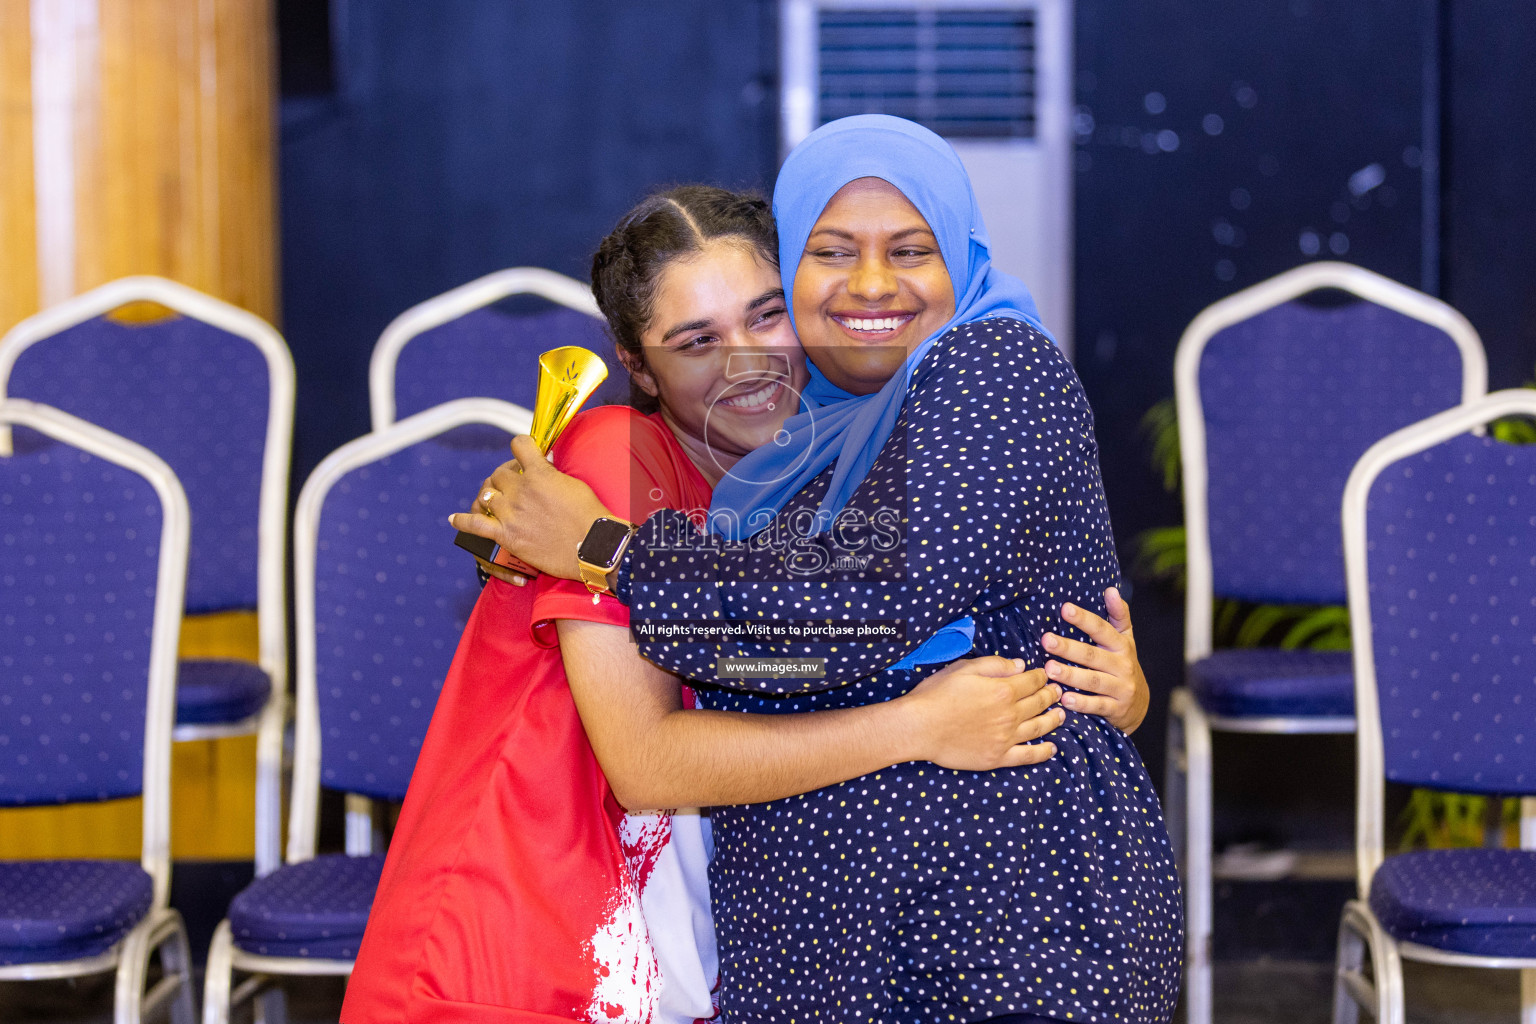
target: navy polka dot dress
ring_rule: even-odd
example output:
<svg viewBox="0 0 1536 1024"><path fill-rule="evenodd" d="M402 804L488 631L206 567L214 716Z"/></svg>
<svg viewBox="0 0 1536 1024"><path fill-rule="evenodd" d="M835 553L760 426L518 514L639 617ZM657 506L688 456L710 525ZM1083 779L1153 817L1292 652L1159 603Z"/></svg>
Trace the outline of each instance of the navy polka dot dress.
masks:
<svg viewBox="0 0 1536 1024"><path fill-rule="evenodd" d="M717 850L711 872L722 966L722 1007L727 1021L972 1022L1022 1014L1076 1021L1167 1021L1176 999L1183 941L1179 890L1158 800L1132 743L1102 718L1071 712L1051 736L1059 754L1041 765L976 774L911 762L795 798L713 811ZM1104 614L1102 592L1120 577L1099 472L1091 412L1073 369L1050 340L1019 321L996 319L961 325L939 340L918 368L894 432L848 505L872 523L878 509L900 509L903 544L857 571L787 574L775 544L725 551L699 544L685 515L664 510L651 518L626 557L619 588L636 618L899 619L910 624L906 644L641 644L646 658L706 685L700 699L710 708L780 714L867 704L899 696L936 668L885 670L943 624L968 613L976 620L975 654L1003 654L1039 667L1043 632L1071 633L1058 612L1067 600ZM824 656L824 679L716 680L716 659L738 656ZM814 512L827 488L830 469L789 502L779 517L788 523Z"/></svg>

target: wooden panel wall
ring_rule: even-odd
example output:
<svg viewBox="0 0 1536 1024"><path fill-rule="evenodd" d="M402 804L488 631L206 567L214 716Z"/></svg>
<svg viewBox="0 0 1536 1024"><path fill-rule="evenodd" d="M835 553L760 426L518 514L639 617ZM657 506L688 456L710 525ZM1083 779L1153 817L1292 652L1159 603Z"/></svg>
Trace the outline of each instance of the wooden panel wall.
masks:
<svg viewBox="0 0 1536 1024"><path fill-rule="evenodd" d="M5 177L0 194L0 242L4 247L6 273L0 281L0 331L39 307L50 281L39 279L40 254L72 249L70 294L128 274L151 273L175 279L275 321L278 314L273 121L275 81L271 0L0 0L0 161ZM73 184L45 180L41 192L72 192L73 236L34 230L39 189L33 173L38 131L67 132L73 143ZM39 123L32 84L35 71L56 75L75 62L69 124ZM80 27L70 40L32 32L31 14L42 3L74 9Z"/></svg>
<svg viewBox="0 0 1536 1024"><path fill-rule="evenodd" d="M275 40L272 0L0 0L0 333L44 305L51 288L60 299L128 274L151 273L175 279L275 321L278 312L274 166ZM177 744L173 753L172 856L187 859L250 858L254 847L254 738ZM137 799L97 805L0 811L0 857L138 857L141 813ZM194 656L257 659L254 616L235 614L188 621L183 628L183 653ZM62 152L73 174L38 178L39 152L54 169ZM45 97L73 97L63 106L39 101L34 84L41 74Z"/></svg>
<svg viewBox="0 0 1536 1024"><path fill-rule="evenodd" d="M29 6L27 0L0 0L0 332L38 308L38 292L33 187L32 107Z"/></svg>

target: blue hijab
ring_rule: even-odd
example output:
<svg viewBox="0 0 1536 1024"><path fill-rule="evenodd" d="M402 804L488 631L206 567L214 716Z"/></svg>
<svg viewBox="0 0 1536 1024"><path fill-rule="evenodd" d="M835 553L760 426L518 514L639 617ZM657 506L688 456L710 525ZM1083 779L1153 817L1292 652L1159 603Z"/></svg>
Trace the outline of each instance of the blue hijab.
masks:
<svg viewBox="0 0 1536 1024"><path fill-rule="evenodd" d="M956 312L952 318L920 344L879 392L857 397L834 385L813 364L799 414L785 423L786 436L745 456L715 487L711 511L730 511L710 518L717 528L737 531L736 541L758 533L789 499L835 462L833 480L818 515L816 532L825 531L867 473L891 433L906 396L913 371L939 337L958 325L994 316L1021 320L1044 332L1033 298L1023 282L992 267L988 238L966 170L951 146L931 131L911 121L887 115L858 115L831 122L812 132L786 159L774 188L773 211L778 225L781 276L786 296L792 296L795 277L811 230L829 201L846 183L871 176L890 182L910 200L932 228L954 288Z"/></svg>
<svg viewBox="0 0 1536 1024"><path fill-rule="evenodd" d="M857 397L835 386L812 364L800 412L786 422L779 443L764 446L744 457L714 489L710 522L743 540L764 528L789 499L835 462L832 481L812 532L826 531L868 472L894 428L915 368L939 338L957 325L992 317L1016 318L1045 333L1032 297L1023 282L992 267L988 238L968 175L954 149L935 133L911 121L887 115L859 115L833 121L812 132L788 156L778 176L772 205L779 233L781 275L786 296L790 296L808 238L826 205L845 184L869 176L890 182L910 200L932 228L954 288L956 312L952 318L918 346L880 392ZM971 648L969 619L951 625L923 646L924 663L949 659ZM964 647L954 651L963 632Z"/></svg>

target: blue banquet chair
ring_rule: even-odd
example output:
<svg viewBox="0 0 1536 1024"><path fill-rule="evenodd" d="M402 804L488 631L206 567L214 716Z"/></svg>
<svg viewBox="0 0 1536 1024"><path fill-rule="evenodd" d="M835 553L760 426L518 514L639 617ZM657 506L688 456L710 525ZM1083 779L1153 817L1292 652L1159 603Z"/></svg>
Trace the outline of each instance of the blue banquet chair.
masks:
<svg viewBox="0 0 1536 1024"><path fill-rule="evenodd" d="M47 406L12 399L0 404L0 424L13 428L9 453L0 458L0 620L4 627L0 659L0 802L7 806L54 805L143 796L141 860L48 860L0 862L0 981L58 979L115 971L115 1022L134 1024L143 1016L167 1007L175 1024L192 1024L194 1016L190 954L181 916L169 906L170 752L178 644L191 521L186 498L169 466L141 446ZM149 962L158 953L163 976L146 994Z"/></svg>
<svg viewBox="0 0 1536 1024"><path fill-rule="evenodd" d="M1186 685L1171 694L1166 802L1170 835L1182 870L1186 896L1186 1005L1190 1024L1208 1024L1211 1018L1212 832L1211 731L1282 734L1348 733L1354 729L1352 686L1348 652L1268 648L1212 650L1214 596L1266 603L1343 604L1346 598L1338 513L1348 472L1369 445L1401 427L1486 392L1486 364L1479 337L1464 317L1443 303L1357 266L1316 261L1246 289L1208 307L1187 328L1176 351L1175 378L1188 557L1185 647ZM1303 301L1323 288L1348 294L1356 301L1328 306Z"/></svg>
<svg viewBox="0 0 1536 1024"><path fill-rule="evenodd" d="M398 316L379 337L369 362L370 402L373 429L380 430L403 417L460 397L491 397L533 409L537 386L537 356L552 348L569 345L584 347L600 355L609 366L609 378L597 394L595 404L628 401L628 378L613 353L614 344L588 285L543 268L519 267L495 272L418 304ZM535 311L508 311L495 305L513 296L531 296L546 307ZM502 445L500 436L491 435L485 446Z"/></svg>
<svg viewBox="0 0 1536 1024"><path fill-rule="evenodd" d="M261 874L280 862L281 778L287 659L285 581L287 492L295 389L293 362L284 341L271 326L250 313L169 280L142 275L116 280L21 321L0 340L0 394L45 402L143 445L170 464L187 492L192 512L191 554L186 587L186 613L256 609L258 622L259 663L210 658L182 660L178 675L176 741L257 733L255 866ZM135 302L154 302L176 315L146 323L122 323L106 315Z"/></svg>
<svg viewBox="0 0 1536 1024"><path fill-rule="evenodd" d="M452 543L446 515L462 508L503 456L442 443L442 437L468 426L493 428L507 435L529 429L527 410L491 399L463 399L440 405L348 443L323 460L302 488L294 516L296 666L294 762L286 863L236 895L209 948L204 989L204 1024L226 1024L233 1007L260 995L267 1024L282 1019L282 991L271 984L276 975L350 975L385 859L368 829L348 829L346 854L316 855L321 786L371 800L403 800L441 688L465 624L480 592L472 564ZM251 975L233 988L234 970Z"/></svg>
<svg viewBox="0 0 1536 1024"><path fill-rule="evenodd" d="M1466 967L1522 970L1522 1024L1536 1022L1536 788L1536 446L1506 445L1480 433L1486 423L1508 415L1536 416L1536 391L1501 391L1409 426L1372 445L1350 475L1343 503L1343 535L1353 646L1358 755L1356 847L1359 898L1346 904L1340 925L1334 1021L1354 1024L1363 1005L1380 1024L1403 1024L1402 959ZM1523 799L1521 849L1452 849L1384 855L1384 780L1403 785Z"/></svg>
<svg viewBox="0 0 1536 1024"><path fill-rule="evenodd" d="M538 382L538 356L552 348L570 345L584 347L603 357L610 374L590 404L628 401L628 375L617 362L603 317L588 285L559 273L536 267L516 267L494 272L413 306L393 319L376 342L369 364L371 428L382 431L402 417L460 398L485 397L510 402L528 410L534 408ZM353 793L346 797L348 850L365 850L374 840L374 807L365 796ZM467 425L442 440L458 447L500 452L506 461L510 439L504 431L484 425ZM497 305L512 297L532 297L536 309L515 311Z"/></svg>

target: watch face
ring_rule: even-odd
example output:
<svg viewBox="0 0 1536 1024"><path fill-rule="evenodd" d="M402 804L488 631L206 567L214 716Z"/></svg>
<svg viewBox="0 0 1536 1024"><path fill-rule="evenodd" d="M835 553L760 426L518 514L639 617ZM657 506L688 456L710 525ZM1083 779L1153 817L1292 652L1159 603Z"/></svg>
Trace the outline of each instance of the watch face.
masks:
<svg viewBox="0 0 1536 1024"><path fill-rule="evenodd" d="M582 562L611 569L621 544L631 531L628 525L612 519L602 518L595 522L578 550L578 559Z"/></svg>

